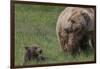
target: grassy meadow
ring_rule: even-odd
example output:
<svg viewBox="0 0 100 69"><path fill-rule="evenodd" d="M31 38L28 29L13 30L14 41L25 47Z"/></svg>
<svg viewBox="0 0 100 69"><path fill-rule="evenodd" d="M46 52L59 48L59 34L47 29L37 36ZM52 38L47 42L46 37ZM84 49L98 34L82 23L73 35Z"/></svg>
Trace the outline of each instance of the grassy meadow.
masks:
<svg viewBox="0 0 100 69"><path fill-rule="evenodd" d="M38 44L43 50L43 54L47 57L49 58L45 61L36 62L35 60L30 61L26 64L32 65L33 63L33 65L38 64L44 64L61 63L72 62L89 61L94 60L94 54L88 51L84 53L80 53L82 54L75 57L73 57L69 55L69 56L65 54L64 53L60 48L59 44L57 40L56 31L56 27L57 19L59 15L61 12L62 11L63 11L65 7L63 6L57 6L45 5L47 6L43 5L36 5L32 4L34 5L24 4L16 4L15 7L15 65L23 65L24 59L24 55L25 51L24 47L27 46L31 46L33 44Z"/></svg>

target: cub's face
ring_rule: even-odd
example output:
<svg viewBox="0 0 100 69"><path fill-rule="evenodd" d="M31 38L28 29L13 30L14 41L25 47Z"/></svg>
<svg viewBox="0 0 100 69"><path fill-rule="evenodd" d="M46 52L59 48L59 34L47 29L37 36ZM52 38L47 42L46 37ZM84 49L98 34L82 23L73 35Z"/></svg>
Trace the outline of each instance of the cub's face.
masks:
<svg viewBox="0 0 100 69"><path fill-rule="evenodd" d="M28 54L29 53L31 55L35 56L36 55L40 55L42 53L42 49L40 47L34 46L32 47L25 47L25 48Z"/></svg>

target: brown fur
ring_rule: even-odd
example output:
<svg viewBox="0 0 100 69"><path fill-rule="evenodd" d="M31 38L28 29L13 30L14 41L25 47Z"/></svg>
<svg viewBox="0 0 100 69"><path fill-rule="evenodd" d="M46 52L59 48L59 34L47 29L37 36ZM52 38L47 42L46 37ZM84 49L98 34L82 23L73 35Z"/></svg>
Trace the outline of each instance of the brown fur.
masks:
<svg viewBox="0 0 100 69"><path fill-rule="evenodd" d="M78 53L83 49L85 49L85 47L82 47L85 46L87 46L88 45L91 46L92 49L93 45L93 38L91 37L94 37L92 33L94 32L94 10L91 8L86 8L72 7L68 7L64 9L64 10L60 15L57 22L56 28L57 36L61 46L64 51L71 54ZM84 45L82 46L82 44L84 44ZM88 44L86 45L85 44Z"/></svg>
<svg viewBox="0 0 100 69"><path fill-rule="evenodd" d="M28 60L29 61L33 59L34 59L38 61L45 60L47 58L44 56L43 55L42 51L43 52L42 48L41 48L37 45L32 45L31 47L27 46L29 47L25 47L26 53L25 51L24 59L24 63L22 64L26 64Z"/></svg>

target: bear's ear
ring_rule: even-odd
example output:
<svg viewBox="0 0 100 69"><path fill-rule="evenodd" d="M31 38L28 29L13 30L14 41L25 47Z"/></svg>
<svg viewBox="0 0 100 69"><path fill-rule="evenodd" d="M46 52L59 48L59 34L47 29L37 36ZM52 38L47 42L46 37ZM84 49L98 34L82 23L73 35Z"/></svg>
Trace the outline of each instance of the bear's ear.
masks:
<svg viewBox="0 0 100 69"><path fill-rule="evenodd" d="M91 19L88 13L83 11L81 13L85 20L87 25L88 25Z"/></svg>
<svg viewBox="0 0 100 69"><path fill-rule="evenodd" d="M26 51L29 47L24 47Z"/></svg>
<svg viewBox="0 0 100 69"><path fill-rule="evenodd" d="M42 48L38 47L40 48L37 48L36 52L40 54L43 52Z"/></svg>
<svg viewBox="0 0 100 69"><path fill-rule="evenodd" d="M93 31L93 22L95 21L93 21L91 16L90 16L88 12L84 11L82 11L81 14L85 20L86 24L85 22L85 26L86 30L90 32L91 31Z"/></svg>

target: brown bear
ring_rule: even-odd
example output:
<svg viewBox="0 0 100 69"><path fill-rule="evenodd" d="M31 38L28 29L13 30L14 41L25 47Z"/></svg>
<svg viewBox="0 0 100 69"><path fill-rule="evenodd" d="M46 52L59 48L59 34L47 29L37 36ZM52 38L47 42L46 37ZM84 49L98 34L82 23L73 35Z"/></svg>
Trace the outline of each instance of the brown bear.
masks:
<svg viewBox="0 0 100 69"><path fill-rule="evenodd" d="M24 63L22 64L26 64L28 60L29 61L33 59L35 59L37 61L41 61L46 59L46 58L43 54L43 49L37 45L32 45L30 48L29 46L25 47L25 51L26 50L24 57Z"/></svg>
<svg viewBox="0 0 100 69"><path fill-rule="evenodd" d="M56 31L59 42L64 52L67 52L68 54L72 54L72 55L77 53L81 53L79 52L83 50L81 49L85 49L86 46L91 46L89 47L94 48L94 39L92 38L96 37L92 34L94 34L95 27L94 26L95 22L94 24L94 18L95 20L94 16L95 12L94 14L94 10L93 8L89 8L75 7L68 7L63 10L65 11L62 11L58 19L56 27Z"/></svg>

